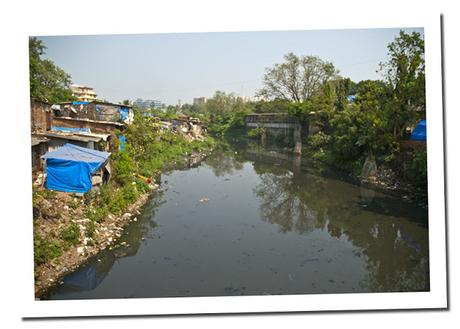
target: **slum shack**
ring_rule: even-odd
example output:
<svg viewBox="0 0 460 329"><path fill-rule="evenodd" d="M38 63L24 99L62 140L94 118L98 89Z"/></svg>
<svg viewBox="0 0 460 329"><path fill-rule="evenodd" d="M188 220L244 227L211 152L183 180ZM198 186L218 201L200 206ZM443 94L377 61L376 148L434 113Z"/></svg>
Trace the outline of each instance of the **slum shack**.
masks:
<svg viewBox="0 0 460 329"><path fill-rule="evenodd" d="M130 105L117 104L113 103L97 101L88 102L78 101L66 102L53 105L53 110L55 118L63 118L82 119L99 122L116 122L123 123L128 125L132 124L134 117L134 113Z"/></svg>
<svg viewBox="0 0 460 329"><path fill-rule="evenodd" d="M48 151L52 151L68 143L87 148L102 151L109 151L109 145L113 136L111 134L103 133L96 134L91 132L90 128L75 128L52 126L50 130L40 135L49 139L49 143Z"/></svg>
<svg viewBox="0 0 460 329"><path fill-rule="evenodd" d="M206 132L202 125L201 121L197 118L189 117L181 115L176 118L176 119L172 121L172 127L173 131L178 133L184 136L187 140L191 141L196 139L200 140L204 140L203 136Z"/></svg>
<svg viewBox="0 0 460 329"><path fill-rule="evenodd" d="M46 176L46 189L74 193L85 193L91 190L93 186L108 181L110 175L109 158L111 153L93 150L81 147L71 144L66 144L54 151L49 152L42 156L42 159L45 160Z"/></svg>

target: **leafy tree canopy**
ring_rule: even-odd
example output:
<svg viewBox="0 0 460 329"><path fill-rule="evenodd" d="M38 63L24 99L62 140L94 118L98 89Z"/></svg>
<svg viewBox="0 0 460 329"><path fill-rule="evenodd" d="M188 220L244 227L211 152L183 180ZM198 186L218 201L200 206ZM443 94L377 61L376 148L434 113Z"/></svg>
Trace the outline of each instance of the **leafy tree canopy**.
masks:
<svg viewBox="0 0 460 329"><path fill-rule="evenodd" d="M331 62L324 61L318 57L314 56L298 56L292 53L289 53L284 56L285 62L279 64L275 64L272 68L267 68L263 79L264 87L259 93L262 96L273 99L279 99L297 102L302 102L310 99L321 90L323 84L333 78L337 77L338 71Z"/></svg>
<svg viewBox="0 0 460 329"><path fill-rule="evenodd" d="M31 37L29 40L29 67L30 89L30 96L33 98L50 103L54 103L73 100L74 98L70 89L71 81L70 75L56 65L51 60L41 58L45 53L46 47L43 42L35 37Z"/></svg>

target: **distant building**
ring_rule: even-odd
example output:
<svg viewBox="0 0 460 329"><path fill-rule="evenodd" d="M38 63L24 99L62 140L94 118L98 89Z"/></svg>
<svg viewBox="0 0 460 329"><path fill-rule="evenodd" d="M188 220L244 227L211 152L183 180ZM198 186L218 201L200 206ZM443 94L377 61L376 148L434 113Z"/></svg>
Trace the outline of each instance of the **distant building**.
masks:
<svg viewBox="0 0 460 329"><path fill-rule="evenodd" d="M206 103L207 102L207 98L205 97L196 97L198 98L193 98L193 105L202 105Z"/></svg>
<svg viewBox="0 0 460 329"><path fill-rule="evenodd" d="M148 109L152 108L159 109L163 108L165 105L159 100L145 99L139 98L132 104L139 108L144 109Z"/></svg>
<svg viewBox="0 0 460 329"><path fill-rule="evenodd" d="M263 100L263 98L259 96L239 96L237 97L243 101L241 102L257 102Z"/></svg>
<svg viewBox="0 0 460 329"><path fill-rule="evenodd" d="M85 86L77 85L73 84L71 87L72 92L73 96L78 98L78 100L86 102L92 101L96 100L97 95L93 89L93 88Z"/></svg>

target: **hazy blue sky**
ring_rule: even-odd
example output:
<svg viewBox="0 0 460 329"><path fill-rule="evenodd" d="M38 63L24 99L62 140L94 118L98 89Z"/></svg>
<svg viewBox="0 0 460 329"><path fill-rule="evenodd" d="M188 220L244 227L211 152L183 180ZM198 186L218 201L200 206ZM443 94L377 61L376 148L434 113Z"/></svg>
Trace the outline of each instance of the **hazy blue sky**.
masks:
<svg viewBox="0 0 460 329"><path fill-rule="evenodd" d="M48 48L46 56L71 75L74 83L93 87L100 97L115 102L125 99L147 98L160 100L167 104L177 104L179 99L184 103L191 103L194 97L204 96L209 97L218 89L244 96L251 96L262 87L262 79L265 68L283 62L283 55L289 52L293 52L298 55L315 55L334 64L339 70L341 75L357 82L366 79L376 79L381 76L376 72L379 63L387 59L387 44L393 41L400 29L363 29L361 30L339 30L206 33L118 35L80 36L54 36L40 37ZM404 29L409 32L415 30L423 34L423 29Z"/></svg>

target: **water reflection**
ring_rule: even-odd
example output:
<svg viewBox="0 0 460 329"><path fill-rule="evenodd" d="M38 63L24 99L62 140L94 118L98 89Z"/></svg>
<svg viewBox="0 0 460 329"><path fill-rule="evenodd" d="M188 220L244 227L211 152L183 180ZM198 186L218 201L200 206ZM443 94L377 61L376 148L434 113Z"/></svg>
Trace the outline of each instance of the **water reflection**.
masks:
<svg viewBox="0 0 460 329"><path fill-rule="evenodd" d="M161 191L155 193L136 222L131 223L114 248L100 253L79 270L64 279L64 284L55 288L50 295L50 299L242 295L403 291L429 290L428 229L426 208L402 201L400 197L388 195L360 185L341 172L276 149L264 149L256 145L227 145L220 145L198 168L170 172L164 178Z"/></svg>
<svg viewBox="0 0 460 329"><path fill-rule="evenodd" d="M228 144L221 143L217 146L210 157L206 158L205 163L210 166L215 176L222 176L235 173L243 168L244 162L242 154L237 151Z"/></svg>
<svg viewBox="0 0 460 329"><path fill-rule="evenodd" d="M299 157L292 157L274 152L268 152L249 150L247 157L254 161L254 168L260 176L261 182L254 190L256 194L261 200L260 209L263 220L279 226L279 230L283 233L293 231L299 234L304 234L317 230L326 230L331 237L339 239L344 236L363 252L356 257L365 257L369 273L367 282L362 283L372 291L408 291L429 290L428 236L427 227L427 210L365 187L358 187L344 180L331 180L308 171L301 170L303 160ZM274 160L281 162L280 166L274 167L268 164Z"/></svg>

